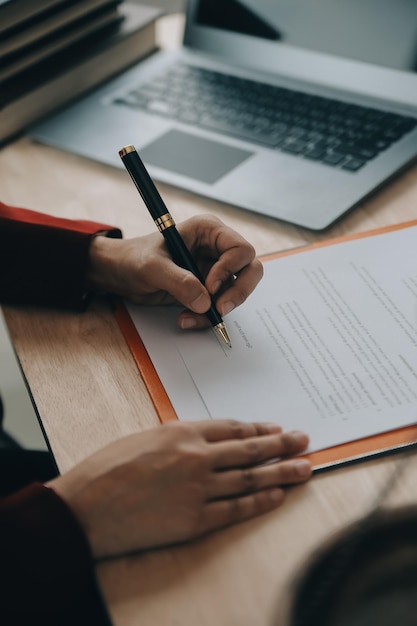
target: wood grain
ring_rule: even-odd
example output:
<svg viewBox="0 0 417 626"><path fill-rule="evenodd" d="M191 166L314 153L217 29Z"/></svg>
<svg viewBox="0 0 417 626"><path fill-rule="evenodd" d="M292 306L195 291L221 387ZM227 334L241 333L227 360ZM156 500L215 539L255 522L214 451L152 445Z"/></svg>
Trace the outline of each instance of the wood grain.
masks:
<svg viewBox="0 0 417 626"><path fill-rule="evenodd" d="M366 512L400 459L400 455L338 470L315 477L308 485L290 489L284 508L256 520L217 533L187 546L166 549L99 564L96 571L115 626L285 626L284 610L291 598L293 578L314 549L340 529ZM107 301L97 299L84 314L5 308L5 316L13 343L50 445L60 469L64 471L93 451L116 438L158 424L155 412ZM89 218L120 226L126 238L154 231L154 225L126 173L22 138L0 151L1 200L11 204L71 218ZM315 233L162 185L158 188L178 221L193 215L207 212L217 215L251 241L260 255L343 234L357 232L417 218L417 166L413 166L325 232ZM389 501L390 507L416 500L414 480L416 460L410 459L405 473ZM181 22L165 22L161 32L173 33L171 26L179 29Z"/></svg>

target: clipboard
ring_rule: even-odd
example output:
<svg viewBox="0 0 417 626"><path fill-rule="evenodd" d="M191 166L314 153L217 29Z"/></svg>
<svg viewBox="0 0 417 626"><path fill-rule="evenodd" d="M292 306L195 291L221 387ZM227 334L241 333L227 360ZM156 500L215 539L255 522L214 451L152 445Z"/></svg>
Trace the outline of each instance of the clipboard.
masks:
<svg viewBox="0 0 417 626"><path fill-rule="evenodd" d="M331 447L304 455L312 462L313 468L316 473L407 450L417 447L417 424L400 428ZM115 311L115 316L131 352L137 367L144 381L161 423L178 420L179 419L149 355L127 309L122 301L117 301ZM408 222L382 227L364 232L346 235L259 257L263 263L286 256L303 253L320 247L336 245L344 242L371 237L390 232L417 226L417 219Z"/></svg>

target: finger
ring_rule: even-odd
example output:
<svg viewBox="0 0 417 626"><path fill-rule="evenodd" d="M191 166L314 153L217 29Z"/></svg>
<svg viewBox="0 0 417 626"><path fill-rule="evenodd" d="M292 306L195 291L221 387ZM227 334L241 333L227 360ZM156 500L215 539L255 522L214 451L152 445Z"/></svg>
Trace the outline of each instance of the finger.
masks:
<svg viewBox="0 0 417 626"><path fill-rule="evenodd" d="M188 309L180 313L178 317L178 323L179 327L185 330L190 329L196 330L208 328L211 326L210 322L206 315L202 314L196 314Z"/></svg>
<svg viewBox="0 0 417 626"><path fill-rule="evenodd" d="M285 457L298 454L305 450L309 441L307 435L299 431L285 432L287 433L265 435L264 437L249 438L239 441L222 441L217 443L210 452L211 456L213 469L224 469L230 467L247 467L279 458Z"/></svg>
<svg viewBox="0 0 417 626"><path fill-rule="evenodd" d="M257 516L277 508L283 503L285 496L284 490L278 488L271 488L251 494L223 500L214 501L206 505L202 522L201 532L204 533L250 519Z"/></svg>
<svg viewBox="0 0 417 626"><path fill-rule="evenodd" d="M202 436L209 442L214 442L228 440L239 440L261 436L281 433L282 429L279 425L271 423L260 423L243 422L236 420L219 420L204 420L195 423L195 427Z"/></svg>
<svg viewBox="0 0 417 626"><path fill-rule="evenodd" d="M233 496L262 490L266 488L275 487L303 482L310 478L312 472L311 463L306 459L293 459L255 467L240 469L235 469L214 473L207 489L207 495L208 499L215 499Z"/></svg>
<svg viewBox="0 0 417 626"><path fill-rule="evenodd" d="M263 265L257 260L251 263L239 272L235 280L230 283L230 286L226 288L216 300L216 308L223 317L239 306L244 303L249 296L254 290L260 281L263 275ZM206 285L210 291L210 288L208 281Z"/></svg>
<svg viewBox="0 0 417 626"><path fill-rule="evenodd" d="M254 289L261 279L263 275L263 266L259 259L255 257L255 252L252 247L247 254L244 248L235 248L225 252L214 262L207 275L206 280L206 286L212 294L216 294L223 285L228 285L233 277L237 279L231 283L233 287L242 283L241 288L246 290L250 293Z"/></svg>
<svg viewBox="0 0 417 626"><path fill-rule="evenodd" d="M198 314L203 314L209 309L211 302L211 298L207 289L191 272L178 266L170 259L166 258L162 258L160 262L159 275L155 283L155 288L168 292L179 303Z"/></svg>
<svg viewBox="0 0 417 626"><path fill-rule="evenodd" d="M188 219L177 226L183 237L185 243L192 253L216 259L227 253L231 253L232 265L230 269L232 272L234 267L236 271L249 263L255 258L256 254L254 248L244 237L217 218L212 215L200 215L200 216Z"/></svg>
<svg viewBox="0 0 417 626"><path fill-rule="evenodd" d="M190 220L180 225L185 239L192 248L193 254L201 258L212 258L212 266L208 272L205 281L206 286L211 294L215 295L234 276L239 275L245 271L247 275L242 282L241 290L245 298L251 293L263 275L263 266L256 257L256 252L253 246L239 234L212 216L201 216L198 222Z"/></svg>
<svg viewBox="0 0 417 626"><path fill-rule="evenodd" d="M225 289L215 301L215 306L221 316L225 316L245 302L249 295L253 292L263 275L263 265L258 261L252 263L241 271L239 275L231 282L231 286ZM181 312L178 318L178 324L183 329L201 329L209 327L210 323L205 315L198 315L189 310ZM213 295L225 284L230 281L230 273L222 272L222 279L206 280L206 286ZM210 289L210 281L212 284Z"/></svg>

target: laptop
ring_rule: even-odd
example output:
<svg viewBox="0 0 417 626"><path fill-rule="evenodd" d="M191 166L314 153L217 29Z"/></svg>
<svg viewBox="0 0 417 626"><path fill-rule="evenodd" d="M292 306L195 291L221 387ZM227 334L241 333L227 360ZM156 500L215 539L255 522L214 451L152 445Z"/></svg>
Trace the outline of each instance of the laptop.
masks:
<svg viewBox="0 0 417 626"><path fill-rule="evenodd" d="M33 139L121 168L118 149L133 143L155 179L241 208L313 230L323 230L410 163L417 155L417 0L204 0L187 0L183 45L177 50L160 51L37 126L30 133Z"/></svg>

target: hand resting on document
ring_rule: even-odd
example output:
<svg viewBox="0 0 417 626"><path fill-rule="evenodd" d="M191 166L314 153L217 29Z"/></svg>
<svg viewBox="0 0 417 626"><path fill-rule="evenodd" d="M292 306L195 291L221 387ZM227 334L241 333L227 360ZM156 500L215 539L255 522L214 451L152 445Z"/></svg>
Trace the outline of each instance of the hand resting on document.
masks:
<svg viewBox="0 0 417 626"><path fill-rule="evenodd" d="M303 451L309 442L307 436L297 431L284 433L275 424L243 423L231 420L209 420L193 423L180 422L168 424L126 437L107 446L66 473L47 483L70 507L84 530L95 558L101 558L190 540L220 528L246 520L279 507L284 500L285 486L306 481L311 475L310 463L305 459L291 457Z"/></svg>

